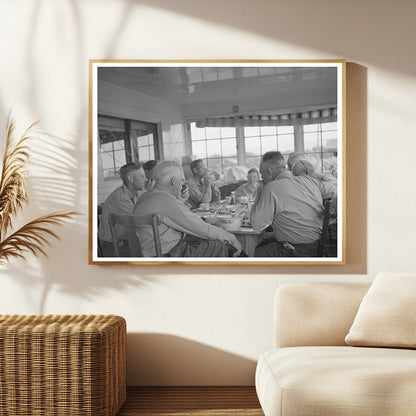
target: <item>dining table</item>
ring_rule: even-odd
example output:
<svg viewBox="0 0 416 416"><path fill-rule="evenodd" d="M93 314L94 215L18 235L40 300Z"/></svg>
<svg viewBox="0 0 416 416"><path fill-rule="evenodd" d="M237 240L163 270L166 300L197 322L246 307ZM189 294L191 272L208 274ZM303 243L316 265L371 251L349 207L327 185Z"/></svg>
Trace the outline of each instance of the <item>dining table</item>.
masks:
<svg viewBox="0 0 416 416"><path fill-rule="evenodd" d="M231 205L225 200L223 200L218 202L209 204L204 204L202 208L201 207L191 210L194 212L202 219L210 224L224 228L227 231L235 235L242 245L242 249L249 257L253 257L257 244L263 239L264 229L254 229L250 222L250 210L251 206L250 202L246 203L238 203ZM232 228L226 227L221 224L219 220L220 216L241 217L242 219L241 223L238 227Z"/></svg>

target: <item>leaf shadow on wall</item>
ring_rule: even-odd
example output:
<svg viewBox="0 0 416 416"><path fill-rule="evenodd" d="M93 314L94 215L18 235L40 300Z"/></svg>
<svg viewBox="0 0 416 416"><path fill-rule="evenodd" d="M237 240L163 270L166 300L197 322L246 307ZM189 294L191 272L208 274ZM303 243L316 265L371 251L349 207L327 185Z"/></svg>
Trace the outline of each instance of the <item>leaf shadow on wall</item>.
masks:
<svg viewBox="0 0 416 416"><path fill-rule="evenodd" d="M46 247L48 258L41 256L37 259L29 253L25 256L27 262L12 260L3 269L14 281L19 282L25 297L21 302L27 304L29 309L36 309L41 313L66 313L65 310L49 310L47 304L48 297L52 289L74 296L77 300L91 299L108 289L123 290L127 287L142 287L150 281L145 277L126 272L126 267L101 267L100 273L85 273L88 250L88 216L82 214L52 229L60 236L60 241L50 239L51 246ZM40 131L34 137L29 144L31 151L31 159L28 167L29 176L27 183L30 203L19 213L18 220L24 222L53 211L75 210L77 195L86 193L87 184L80 181L78 172L79 166L79 150L73 138L60 137ZM41 290L33 290L34 287L41 287ZM16 305L18 314L20 305ZM85 254L79 257L80 252Z"/></svg>
<svg viewBox="0 0 416 416"><path fill-rule="evenodd" d="M225 3L221 0L188 2L180 0L126 0L131 10L131 4L146 5L152 8L172 12L176 15L188 16L202 22L213 22L215 25L240 29L243 38L244 32L258 34L266 38L313 50L317 59L323 58L318 51L338 57L353 56L355 60L365 62L386 69L414 74L414 60L411 54L403 53L403 33L397 29L399 24L414 28L414 2L401 2L394 10L389 1L378 2L375 9L373 1L355 2L331 1L322 0L315 2L304 0L293 1L287 0L259 0L255 3L230 0ZM295 56L281 56L279 52L272 49L268 59L304 59L297 51ZM195 56L192 58L206 59L204 47L199 47L202 56ZM178 28L178 36L182 35L182 28ZM264 55L256 58L267 59ZM156 24L155 29L160 30Z"/></svg>
<svg viewBox="0 0 416 416"><path fill-rule="evenodd" d="M127 357L128 361L127 372L127 385L145 385L149 386L166 385L243 385L254 385L254 376L256 361L198 342L181 337L167 334L145 333L128 333L127 338ZM133 359L129 360L130 355Z"/></svg>

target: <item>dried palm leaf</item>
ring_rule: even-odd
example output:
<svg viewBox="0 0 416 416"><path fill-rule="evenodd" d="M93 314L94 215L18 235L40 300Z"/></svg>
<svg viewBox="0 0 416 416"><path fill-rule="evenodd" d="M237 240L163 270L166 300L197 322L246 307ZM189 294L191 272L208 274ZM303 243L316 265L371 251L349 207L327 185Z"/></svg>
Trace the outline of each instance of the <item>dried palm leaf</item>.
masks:
<svg viewBox="0 0 416 416"><path fill-rule="evenodd" d="M46 256L45 247L50 244L49 239L52 237L60 240L57 234L49 228L49 226L62 224L63 221L79 213L73 212L58 212L43 216L31 221L23 226L18 230L0 242L0 264L4 264L11 257L24 258L24 252L30 252L35 255L42 254Z"/></svg>
<svg viewBox="0 0 416 416"><path fill-rule="evenodd" d="M5 151L3 159L1 176L0 181L0 264L5 263L11 257L24 258L24 252L30 252L35 255L42 254L46 256L45 246L50 245L49 240L51 237L59 239L56 233L48 227L60 224L65 220L79 213L71 212L59 212L46 215L31 221L5 238L8 232L12 227L12 220L25 203L29 203L25 187L25 181L27 174L25 166L29 158L29 148L25 142L31 137L32 128L38 123L38 120L29 126L15 144L13 144L13 138L15 127L14 122L9 115L7 126L7 133Z"/></svg>
<svg viewBox="0 0 416 416"><path fill-rule="evenodd" d="M25 187L25 179L27 175L25 165L29 158L29 149L26 144L26 140L30 138L30 132L37 123L36 122L29 126L14 146L13 143L13 138L15 127L13 120L9 117L8 121L6 143L5 151L3 159L0 183L0 238L5 235L7 231L12 225L12 219L23 206L23 204L28 202L28 199Z"/></svg>

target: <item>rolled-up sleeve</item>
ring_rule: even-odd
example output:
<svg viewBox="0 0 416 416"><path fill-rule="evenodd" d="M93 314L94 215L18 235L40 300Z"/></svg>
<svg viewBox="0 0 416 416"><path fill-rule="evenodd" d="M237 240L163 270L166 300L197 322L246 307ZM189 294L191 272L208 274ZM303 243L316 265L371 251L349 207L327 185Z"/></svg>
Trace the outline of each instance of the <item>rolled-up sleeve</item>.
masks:
<svg viewBox="0 0 416 416"><path fill-rule="evenodd" d="M264 186L260 193L258 194L256 199L251 209L250 217L252 226L255 229L262 229L267 226L272 224L275 213L276 206L276 202L275 197L268 186Z"/></svg>

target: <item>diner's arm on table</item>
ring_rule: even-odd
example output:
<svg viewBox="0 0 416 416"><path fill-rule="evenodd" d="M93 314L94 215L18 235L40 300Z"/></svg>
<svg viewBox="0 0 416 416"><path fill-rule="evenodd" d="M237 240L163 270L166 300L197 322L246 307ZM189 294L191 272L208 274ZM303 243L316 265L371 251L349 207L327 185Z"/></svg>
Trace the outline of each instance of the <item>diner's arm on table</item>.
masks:
<svg viewBox="0 0 416 416"><path fill-rule="evenodd" d="M163 216L162 221L163 222L170 227L174 228L179 231L204 239L217 239L223 241L227 240L234 246L239 246L237 238L232 234L218 227L209 224L201 220L199 216L191 211L181 202L176 205L177 209L170 210L168 216Z"/></svg>
<svg viewBox="0 0 416 416"><path fill-rule="evenodd" d="M272 224L274 216L274 209L276 202L274 199L274 195L268 187L264 187L257 196L255 201L251 209L250 215L250 219L252 227L257 230L260 230Z"/></svg>

